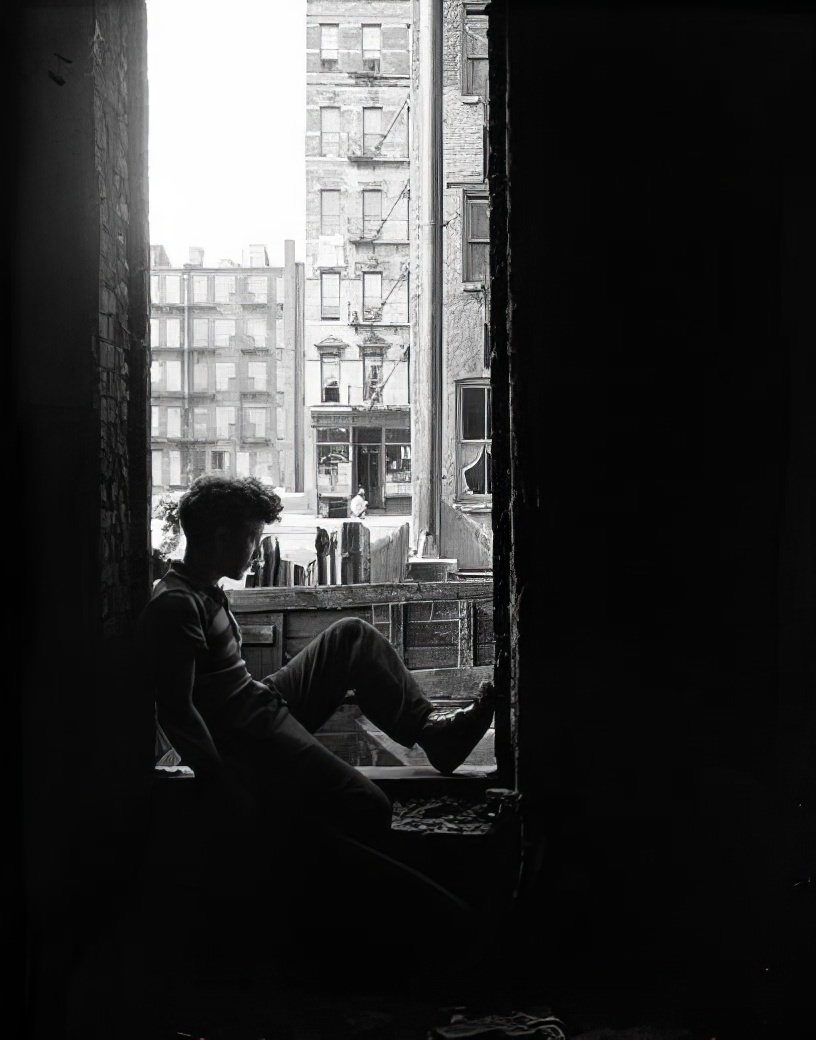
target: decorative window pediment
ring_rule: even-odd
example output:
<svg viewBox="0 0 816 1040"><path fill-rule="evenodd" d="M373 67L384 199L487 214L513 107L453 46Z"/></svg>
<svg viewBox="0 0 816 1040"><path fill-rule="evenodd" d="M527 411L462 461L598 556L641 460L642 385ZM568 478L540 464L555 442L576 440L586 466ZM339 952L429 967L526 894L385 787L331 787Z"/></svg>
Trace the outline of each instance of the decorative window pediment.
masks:
<svg viewBox="0 0 816 1040"><path fill-rule="evenodd" d="M342 356L349 344L338 337L334 336L329 336L314 344L315 348L320 355L331 354L335 354Z"/></svg>

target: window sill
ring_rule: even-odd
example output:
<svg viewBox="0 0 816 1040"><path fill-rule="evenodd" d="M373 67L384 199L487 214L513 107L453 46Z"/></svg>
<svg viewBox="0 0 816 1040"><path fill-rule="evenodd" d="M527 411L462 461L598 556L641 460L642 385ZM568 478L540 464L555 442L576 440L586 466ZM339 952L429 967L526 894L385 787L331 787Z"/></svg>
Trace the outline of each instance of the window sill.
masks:
<svg viewBox="0 0 816 1040"><path fill-rule="evenodd" d="M484 292L485 288L484 282L462 282L462 292Z"/></svg>
<svg viewBox="0 0 816 1040"><path fill-rule="evenodd" d="M492 500L487 500L481 499L477 501L459 501L454 504L453 508L463 513L488 514L492 513Z"/></svg>

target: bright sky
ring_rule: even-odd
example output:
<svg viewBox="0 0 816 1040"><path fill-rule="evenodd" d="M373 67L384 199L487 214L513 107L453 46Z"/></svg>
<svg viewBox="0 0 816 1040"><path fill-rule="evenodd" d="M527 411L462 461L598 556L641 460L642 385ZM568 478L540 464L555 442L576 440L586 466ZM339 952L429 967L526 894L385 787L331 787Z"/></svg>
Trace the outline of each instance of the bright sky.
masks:
<svg viewBox="0 0 816 1040"><path fill-rule="evenodd" d="M249 243L265 243L271 266L283 265L283 239L294 238L296 260L304 259L305 193L305 46L306 0L147 0L149 101L149 210L151 243L164 245L174 266L188 262L188 246L204 247L206 265L227 258L240 262Z"/></svg>

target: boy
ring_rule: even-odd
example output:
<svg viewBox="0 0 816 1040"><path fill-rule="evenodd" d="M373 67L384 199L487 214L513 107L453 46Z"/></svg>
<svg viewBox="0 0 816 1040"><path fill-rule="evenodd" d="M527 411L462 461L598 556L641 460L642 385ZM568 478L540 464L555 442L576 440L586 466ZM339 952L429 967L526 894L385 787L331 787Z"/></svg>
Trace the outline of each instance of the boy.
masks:
<svg viewBox="0 0 816 1040"><path fill-rule="evenodd" d="M260 681L251 677L241 655L241 633L218 579L243 577L258 551L265 524L275 522L283 508L276 493L253 478L202 477L195 481L179 502L179 519L186 538L185 554L157 583L137 626L137 637L155 694L159 723L204 790L232 791L236 805L245 803L248 792L254 805L272 808L287 820L321 819L348 836L373 846L382 845L391 825L391 805L383 791L312 736L340 705L349 689L354 689L363 714L405 748L419 744L436 770L449 774L462 763L490 726L494 709L492 686L470 707L450 712L435 711L387 639L367 622L351 617L331 625L281 669Z"/></svg>

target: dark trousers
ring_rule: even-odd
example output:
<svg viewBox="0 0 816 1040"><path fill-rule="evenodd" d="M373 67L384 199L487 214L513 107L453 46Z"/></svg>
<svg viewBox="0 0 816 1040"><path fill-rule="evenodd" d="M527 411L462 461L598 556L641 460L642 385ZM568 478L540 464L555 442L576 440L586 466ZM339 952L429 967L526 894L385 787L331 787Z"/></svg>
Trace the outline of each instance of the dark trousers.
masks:
<svg viewBox="0 0 816 1040"><path fill-rule="evenodd" d="M391 805L380 788L328 749L313 734L333 715L350 690L354 690L362 713L393 740L408 748L414 745L421 728L431 710L431 705L390 643L376 628L359 618L345 618L330 626L278 671L262 680L278 691L287 703L279 727L264 741L243 742L227 751L228 761L253 792L263 810L273 812L282 823L301 829L318 822L369 845L383 847L391 822Z"/></svg>
<svg viewBox="0 0 816 1040"><path fill-rule="evenodd" d="M313 734L337 709L352 689L363 713L395 742L412 747L432 707L387 639L369 623L352 617L331 625L279 671L263 679L288 702L279 725L266 739L245 740L225 750L225 759L255 796L262 823L244 853L232 839L210 861L230 895L225 912L225 935L235 928L236 920L250 923L241 944L248 959L276 951L280 968L313 978L324 969L335 978L342 968L356 973L361 957L371 961L372 931L380 918L409 928L399 941L406 964L422 962L431 934L461 934L470 913L463 901L431 879L393 856L391 845L391 802L379 787L324 746ZM393 953L381 960L386 976L393 976ZM249 934L263 941L265 950L253 954ZM236 949L229 943L202 942L202 949L211 946ZM271 913L270 927L263 927L264 913ZM367 973L372 977L376 966L369 963Z"/></svg>

